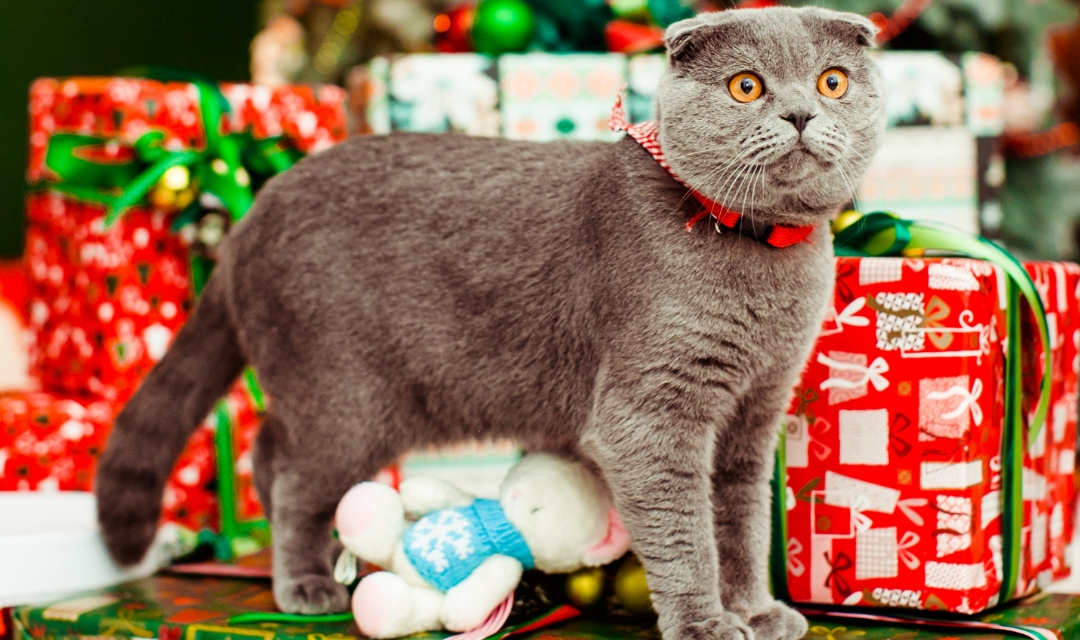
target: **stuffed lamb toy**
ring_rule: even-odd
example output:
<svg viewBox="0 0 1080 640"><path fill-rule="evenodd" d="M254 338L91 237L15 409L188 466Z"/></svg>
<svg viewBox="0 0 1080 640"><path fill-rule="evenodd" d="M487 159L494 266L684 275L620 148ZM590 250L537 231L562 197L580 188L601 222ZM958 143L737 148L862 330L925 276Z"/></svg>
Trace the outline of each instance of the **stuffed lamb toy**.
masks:
<svg viewBox="0 0 1080 640"><path fill-rule="evenodd" d="M342 499L336 513L336 524L342 544L360 559L387 569L364 577L353 594L352 607L359 629L370 638L389 638L445 628L456 633L477 628L514 591L525 569L535 568L550 573L568 573L585 566L597 566L614 561L626 552L630 542L605 486L581 463L552 455L540 453L525 455L509 472L501 486L499 500L475 498L445 482L425 477L403 480L399 493L387 485L369 481L354 486ZM407 515L418 518L414 523L406 519Z"/></svg>

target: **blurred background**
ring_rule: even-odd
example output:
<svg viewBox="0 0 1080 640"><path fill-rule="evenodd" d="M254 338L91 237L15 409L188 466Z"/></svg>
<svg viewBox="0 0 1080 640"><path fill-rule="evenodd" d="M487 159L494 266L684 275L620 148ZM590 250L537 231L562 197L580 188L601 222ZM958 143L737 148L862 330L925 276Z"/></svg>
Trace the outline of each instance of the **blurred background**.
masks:
<svg viewBox="0 0 1080 640"><path fill-rule="evenodd" d="M0 122L4 122L0 161L0 256L18 257L23 249L23 201L26 190L27 98L31 81L40 76L109 75L133 66L160 65L199 73L220 80L270 83L329 82L351 87L353 131L449 129L526 136L526 128L554 128L550 137L590 137L589 128L574 131L575 117L536 115L522 124L507 80L518 63L488 66L472 61L369 64L375 56L402 53L453 52L616 52L635 54L659 51L659 35L665 26L696 11L782 4L812 4L871 15L883 28L882 51L929 51L967 71L958 98L970 108L979 69L998 94L994 124L972 128L973 152L948 161L979 173L971 195L977 215L956 223L1002 240L1023 257L1080 259L1080 163L1076 161L1080 36L1076 2L1063 0L849 0L707 2L688 0L486 0L479 3L430 0L188 0L182 3L157 0L53 0L49 2L3 2L0 7ZM918 108L893 124L951 124L941 105L959 77L926 58L889 59L893 88ZM891 199L879 197L895 187L895 169L934 152L908 132L871 176L862 193L866 205L890 205L902 215L918 216L926 198ZM478 88L458 79L478 72L504 83L491 97L494 119L486 125L474 123ZM437 126L423 122L431 108L408 94L447 94L447 77L456 85L442 102L469 102L474 113L456 115L447 107ZM964 63L974 51L991 54L1002 63L997 69ZM631 62L626 75L649 74L662 67ZM647 88L637 98L649 100Z"/></svg>

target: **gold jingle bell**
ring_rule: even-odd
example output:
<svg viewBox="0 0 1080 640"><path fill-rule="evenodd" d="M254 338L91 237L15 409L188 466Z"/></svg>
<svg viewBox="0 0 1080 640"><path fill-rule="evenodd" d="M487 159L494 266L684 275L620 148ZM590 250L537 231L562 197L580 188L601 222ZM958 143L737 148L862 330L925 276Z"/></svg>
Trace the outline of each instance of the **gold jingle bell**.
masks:
<svg viewBox="0 0 1080 640"><path fill-rule="evenodd" d="M184 209L194 201L196 193L191 183L191 177L189 169L184 166L174 166L166 170L151 193L151 202L156 208L167 211Z"/></svg>

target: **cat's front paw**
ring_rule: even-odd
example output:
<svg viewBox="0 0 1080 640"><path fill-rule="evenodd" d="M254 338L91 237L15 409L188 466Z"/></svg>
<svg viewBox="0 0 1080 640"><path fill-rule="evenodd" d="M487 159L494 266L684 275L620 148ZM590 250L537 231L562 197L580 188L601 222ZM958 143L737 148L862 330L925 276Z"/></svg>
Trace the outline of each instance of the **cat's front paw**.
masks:
<svg viewBox="0 0 1080 640"><path fill-rule="evenodd" d="M731 612L725 612L719 616L698 622L688 623L679 627L672 633L663 633L664 640L757 640L754 632L740 617Z"/></svg>
<svg viewBox="0 0 1080 640"><path fill-rule="evenodd" d="M757 640L798 640L804 637L808 629L808 623L802 615L779 601L773 601L765 610L758 612L749 618L748 625L753 629Z"/></svg>
<svg viewBox="0 0 1080 640"><path fill-rule="evenodd" d="M349 594L344 586L334 581L332 577L320 575L309 575L296 578L274 578L274 594L277 605L284 613L321 614L348 610Z"/></svg>

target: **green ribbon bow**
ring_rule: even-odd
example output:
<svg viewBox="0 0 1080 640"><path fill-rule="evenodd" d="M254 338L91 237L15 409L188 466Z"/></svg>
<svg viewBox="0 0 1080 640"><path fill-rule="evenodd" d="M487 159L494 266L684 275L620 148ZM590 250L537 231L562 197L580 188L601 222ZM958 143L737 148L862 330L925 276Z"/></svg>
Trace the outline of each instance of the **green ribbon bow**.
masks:
<svg viewBox="0 0 1080 640"><path fill-rule="evenodd" d="M1034 282L1021 264L1007 252L986 239L930 222L903 220L890 213L876 212L864 215L834 234L834 252L840 256L876 257L881 256L900 256L906 250L927 250L945 252L988 261L1002 268L1007 277L1007 346L1005 376L1005 406L1002 465L1003 483L1003 555L1006 560L999 602L1005 602L1014 596L1020 561L1020 543L1022 531L1022 473L1024 446L1022 434L1024 421L1022 398L1020 295L1026 299L1034 313L1044 356L1044 364L1038 404L1029 426L1029 447L1033 444L1045 422L1049 407L1052 372L1052 357L1046 313ZM786 493L783 434L782 433L773 480L773 518L771 558L771 583L776 597L790 599L787 589L787 550Z"/></svg>
<svg viewBox="0 0 1080 640"><path fill-rule="evenodd" d="M99 152L107 146L116 145L118 141L104 137L64 133L52 135L44 163L58 178L46 186L77 198L106 206L105 226L109 227L129 209L141 203L170 168L185 166L201 192L212 195L220 201L234 223L245 215L253 202L252 173L271 175L289 169L302 155L296 150L283 146L280 137L257 141L248 133L221 133L222 117L229 112L229 103L215 84L205 80L175 77L190 82L198 92L205 144L202 149L169 149L164 145L166 134L152 129L141 136L129 147L122 145L119 159L111 159ZM190 208L197 209L200 204L196 201Z"/></svg>

